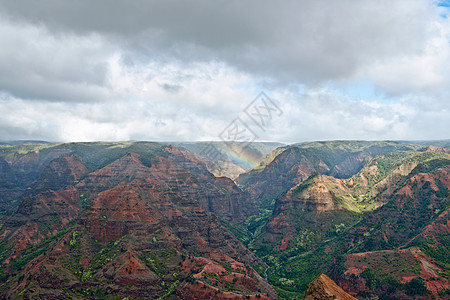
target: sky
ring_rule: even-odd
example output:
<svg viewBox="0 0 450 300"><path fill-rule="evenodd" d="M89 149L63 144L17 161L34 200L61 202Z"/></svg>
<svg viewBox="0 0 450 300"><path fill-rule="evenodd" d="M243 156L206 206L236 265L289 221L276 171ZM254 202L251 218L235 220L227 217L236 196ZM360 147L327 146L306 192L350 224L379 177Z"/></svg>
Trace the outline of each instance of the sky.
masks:
<svg viewBox="0 0 450 300"><path fill-rule="evenodd" d="M18 0L12 1L0 0L0 140L99 141L149 140L154 141L236 140L275 141L290 143L315 140L357 139L362 140L418 140L450 138L450 1L412 0L379 0L375 1L347 0L336 1L198 0L189 1L97 0Z"/></svg>

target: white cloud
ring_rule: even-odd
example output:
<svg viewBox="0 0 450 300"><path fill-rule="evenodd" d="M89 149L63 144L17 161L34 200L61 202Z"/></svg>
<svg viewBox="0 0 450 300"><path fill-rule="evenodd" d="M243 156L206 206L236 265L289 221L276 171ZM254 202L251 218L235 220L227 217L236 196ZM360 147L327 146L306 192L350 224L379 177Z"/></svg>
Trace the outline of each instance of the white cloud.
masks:
<svg viewBox="0 0 450 300"><path fill-rule="evenodd" d="M365 75L372 79L375 84L387 92L394 95L409 94L420 92L433 93L436 91L449 91L450 81L450 70L449 66L450 60L450 20L442 18L430 24L428 28L429 34L420 53L410 55L406 54L400 57L392 58L366 66Z"/></svg>

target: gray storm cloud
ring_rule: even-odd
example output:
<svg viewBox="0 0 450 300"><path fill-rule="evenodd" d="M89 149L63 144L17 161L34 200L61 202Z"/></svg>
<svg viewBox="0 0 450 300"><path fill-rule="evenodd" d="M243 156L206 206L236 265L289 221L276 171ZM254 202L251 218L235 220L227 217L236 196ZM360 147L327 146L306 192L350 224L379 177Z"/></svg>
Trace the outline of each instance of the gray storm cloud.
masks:
<svg viewBox="0 0 450 300"><path fill-rule="evenodd" d="M151 59L164 59L177 58L184 61L199 61L217 60L224 61L246 72L254 72L283 81L314 82L351 76L358 69L373 61L419 53L427 37L427 23L432 22L433 8L427 1L313 1L192 1L70 1L56 2L46 0L37 2L31 1L3 1L1 5L4 14L14 20L35 24L42 24L57 35L74 34L85 36L91 33L98 33L116 40L125 49L138 53L135 57Z"/></svg>

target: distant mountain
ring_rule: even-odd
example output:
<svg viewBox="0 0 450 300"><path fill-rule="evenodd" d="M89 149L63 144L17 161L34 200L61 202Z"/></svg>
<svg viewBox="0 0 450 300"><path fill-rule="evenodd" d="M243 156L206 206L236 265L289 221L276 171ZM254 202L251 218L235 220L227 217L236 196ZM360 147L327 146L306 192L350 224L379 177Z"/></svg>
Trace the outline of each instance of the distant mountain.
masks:
<svg viewBox="0 0 450 300"><path fill-rule="evenodd" d="M39 140L21 140L5 141L1 141L0 139L0 145L9 145L14 146L19 145L23 145L32 144L30 145L37 144L51 144L51 142Z"/></svg>
<svg viewBox="0 0 450 300"><path fill-rule="evenodd" d="M447 148L450 146L450 139L444 139L442 140L417 140L405 141L401 141L401 142L409 144L414 144L431 146Z"/></svg>
<svg viewBox="0 0 450 300"><path fill-rule="evenodd" d="M316 172L322 174L332 176L338 178L349 178L361 170L370 160L376 156L394 151L404 151L408 150L421 151L426 151L427 147L419 145L406 144L398 142L377 142L355 141L333 141L331 142L317 142L296 144L280 148L274 151L277 155L269 156L271 161L263 161L264 166L253 169L246 173L242 174L237 178L236 182L253 195L258 201L269 202L288 189L303 181Z"/></svg>

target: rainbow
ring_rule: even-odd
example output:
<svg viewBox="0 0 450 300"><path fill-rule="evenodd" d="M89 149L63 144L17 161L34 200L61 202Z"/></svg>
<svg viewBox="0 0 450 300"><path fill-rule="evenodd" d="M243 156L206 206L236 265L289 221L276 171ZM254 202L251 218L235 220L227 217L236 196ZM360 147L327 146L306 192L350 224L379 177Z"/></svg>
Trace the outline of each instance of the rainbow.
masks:
<svg viewBox="0 0 450 300"><path fill-rule="evenodd" d="M251 169L259 165L260 161L261 161L261 157L257 155L256 151L254 149L253 151L247 147L243 148L239 148L239 151L234 151L228 147L223 148L225 149L221 149L223 153L224 154L234 163L244 168L245 169Z"/></svg>

